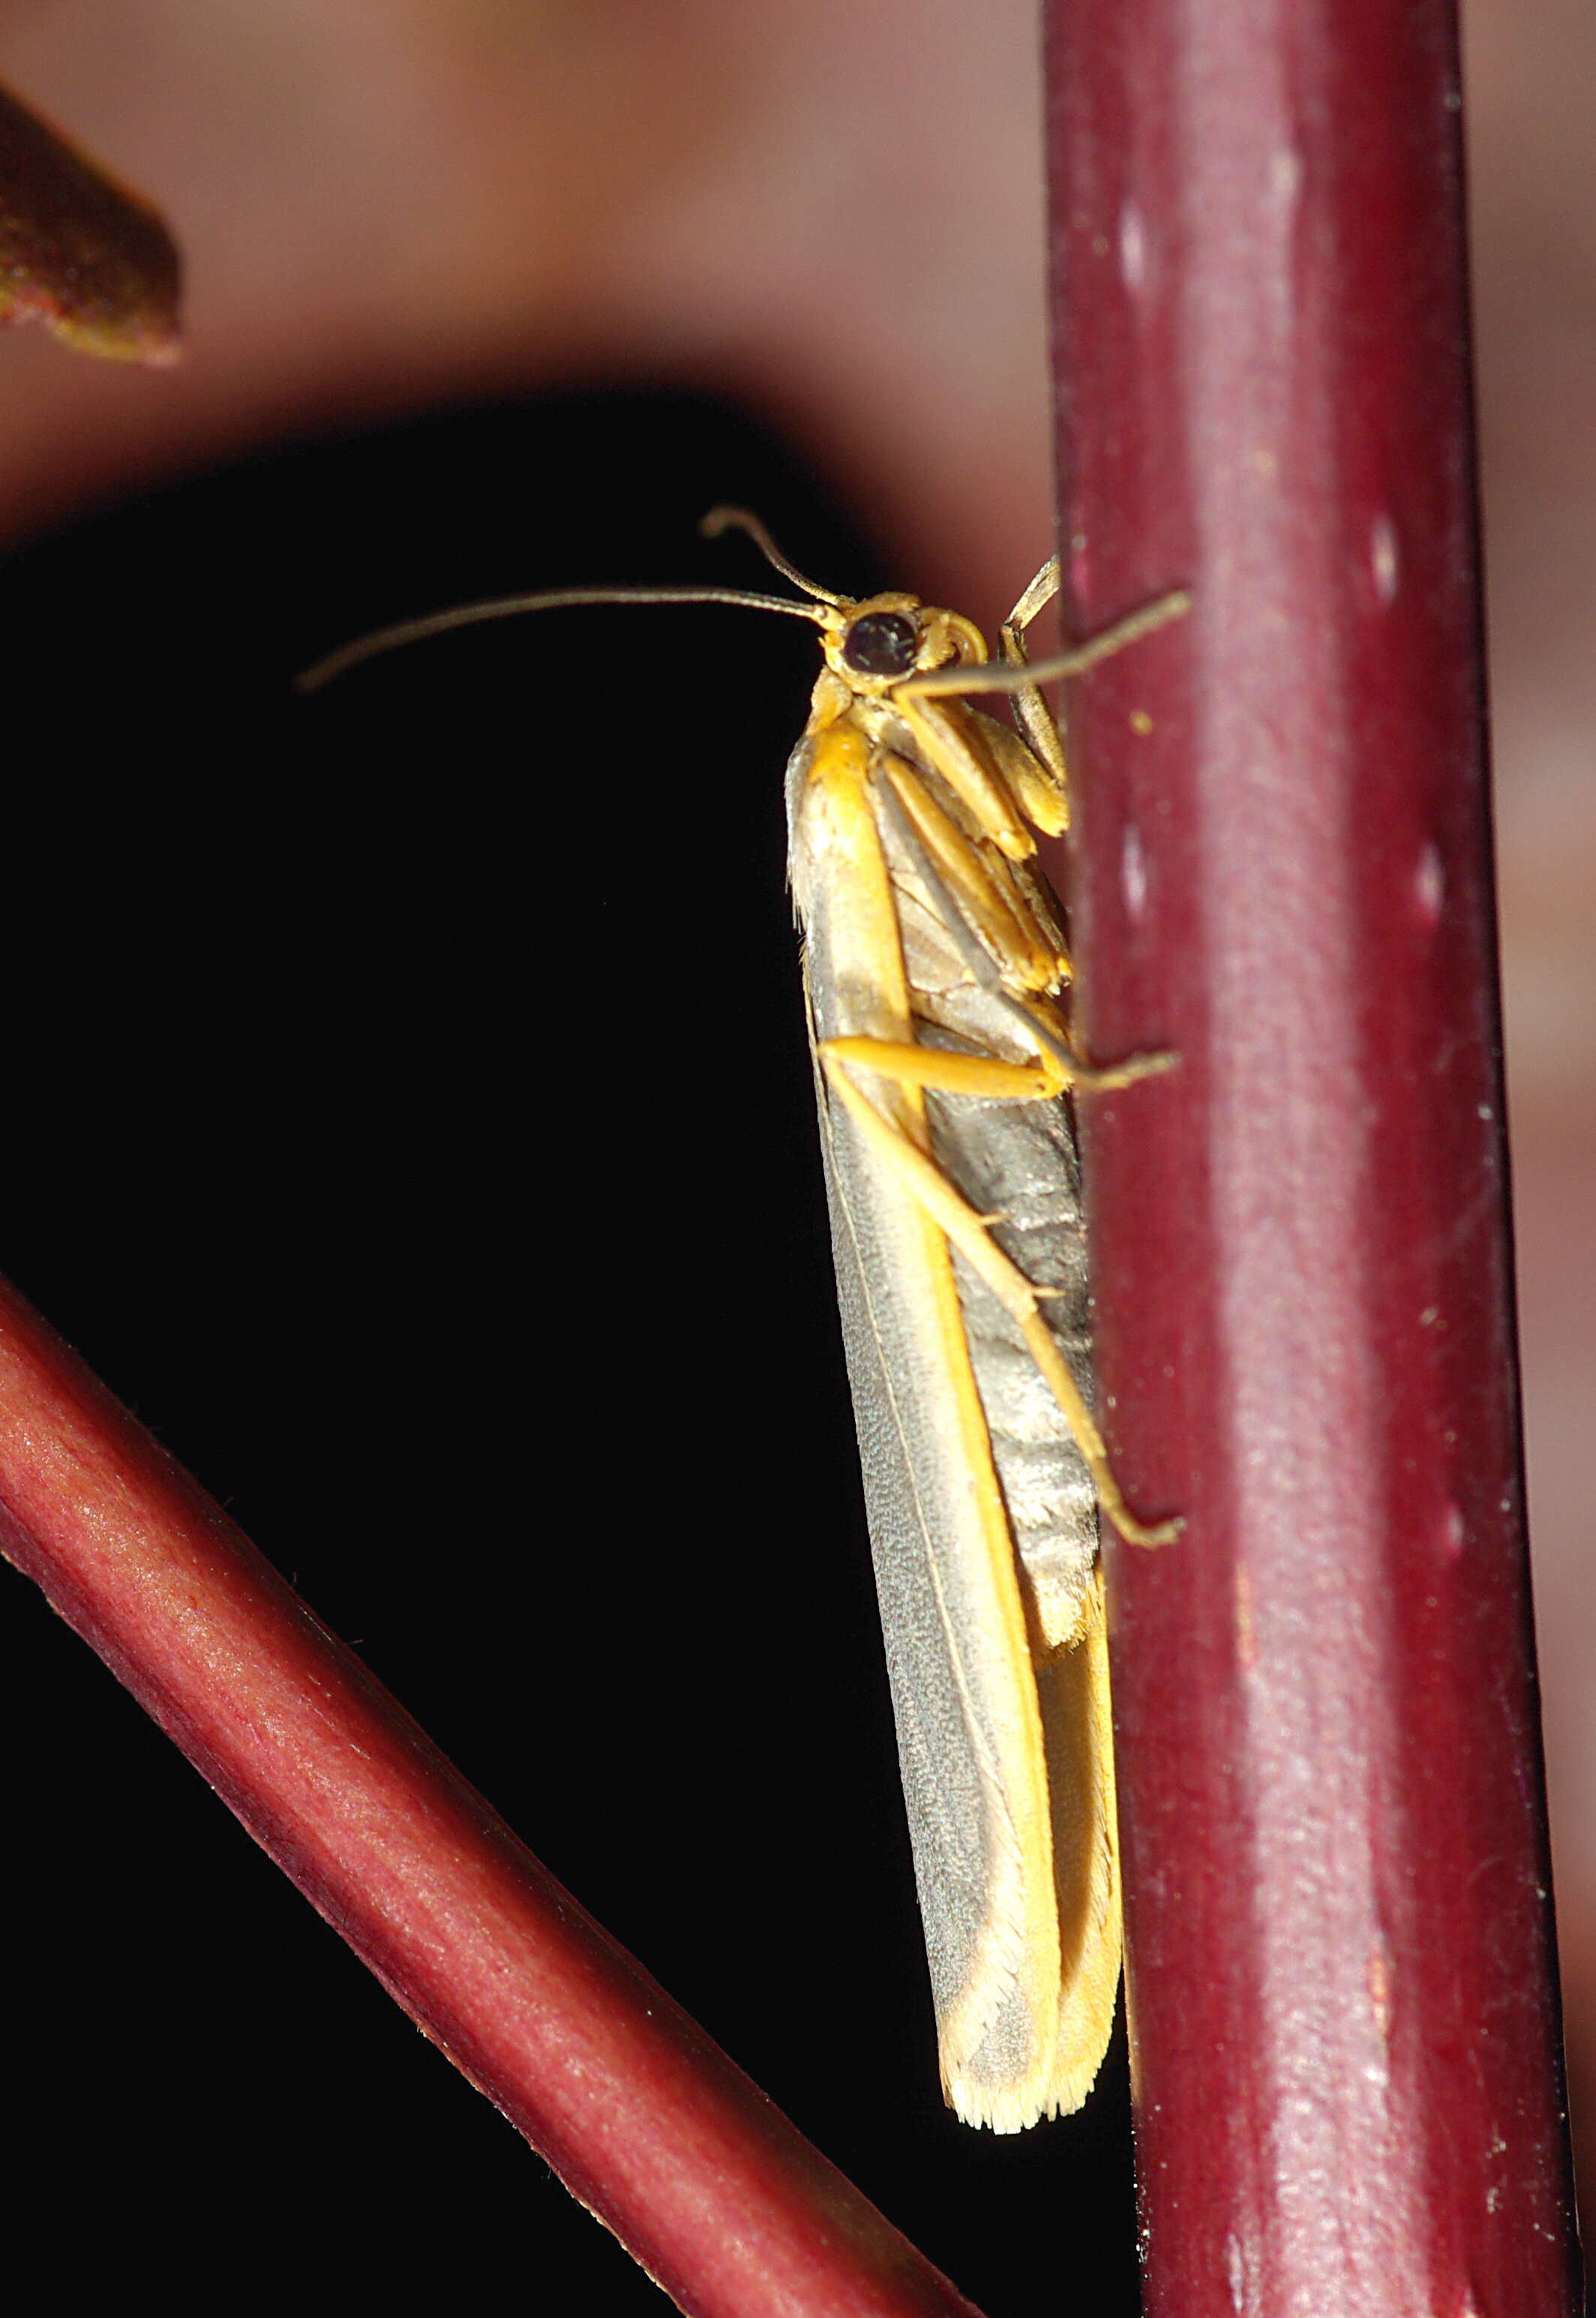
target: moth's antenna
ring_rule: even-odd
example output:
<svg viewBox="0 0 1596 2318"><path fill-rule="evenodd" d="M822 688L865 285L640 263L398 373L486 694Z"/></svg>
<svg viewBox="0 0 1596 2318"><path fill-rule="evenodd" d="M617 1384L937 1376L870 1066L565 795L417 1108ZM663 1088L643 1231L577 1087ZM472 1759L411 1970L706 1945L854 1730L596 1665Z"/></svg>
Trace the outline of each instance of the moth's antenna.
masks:
<svg viewBox="0 0 1596 2318"><path fill-rule="evenodd" d="M852 600L820 586L800 572L778 549L762 521L749 510L730 506L718 506L706 514L699 526L702 537L715 539L728 530L739 530L749 536L773 568L808 595L836 607Z"/></svg>
<svg viewBox="0 0 1596 2318"><path fill-rule="evenodd" d="M894 689L895 694L910 697L962 696L982 692L1018 695L1043 683L1077 678L1191 610L1193 599L1189 590L1175 590L1134 611L1100 633L1068 651L1034 661L992 661L935 669L904 678Z"/></svg>
<svg viewBox="0 0 1596 2318"><path fill-rule="evenodd" d="M338 649L294 678L296 691L312 693L368 659L453 629L527 613L595 605L722 604L785 614L825 625L827 615L813 606L760 593L709 587L685 586L653 588L587 588L534 593L476 602L399 623L370 633Z"/></svg>

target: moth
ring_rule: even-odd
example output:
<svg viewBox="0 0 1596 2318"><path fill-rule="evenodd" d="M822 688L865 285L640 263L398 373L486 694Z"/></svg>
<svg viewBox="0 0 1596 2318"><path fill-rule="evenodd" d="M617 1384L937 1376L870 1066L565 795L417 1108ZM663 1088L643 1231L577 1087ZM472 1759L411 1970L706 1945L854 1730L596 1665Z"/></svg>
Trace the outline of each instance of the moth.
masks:
<svg viewBox="0 0 1596 2318"><path fill-rule="evenodd" d="M312 687L375 651L474 620L596 603L721 602L790 614L817 625L824 661L786 777L790 882L804 939L804 980L839 1299L945 2093L961 2118L1006 2132L1080 2107L1097 2075L1112 2028L1122 1953L1118 1851L1098 1511L1132 1543L1164 1543L1179 1523L1140 1523L1125 1505L1092 1412L1087 1262L1072 1097L1130 1084L1170 1065L1161 1054L1094 1069L1076 1051L1069 1014L1070 963L1055 903L1036 868L1036 834L1062 835L1070 820L1064 751L1040 684L1085 671L1188 608L1184 594L1163 597L1071 652L1031 663L1025 633L1058 589L1057 562L1044 566L1002 626L997 660L971 621L899 591L851 599L805 579L746 510L722 508L704 528L747 532L799 598L722 588L569 589L463 606L381 632L324 660L300 681ZM972 705L977 692L1010 696L1014 726Z"/></svg>

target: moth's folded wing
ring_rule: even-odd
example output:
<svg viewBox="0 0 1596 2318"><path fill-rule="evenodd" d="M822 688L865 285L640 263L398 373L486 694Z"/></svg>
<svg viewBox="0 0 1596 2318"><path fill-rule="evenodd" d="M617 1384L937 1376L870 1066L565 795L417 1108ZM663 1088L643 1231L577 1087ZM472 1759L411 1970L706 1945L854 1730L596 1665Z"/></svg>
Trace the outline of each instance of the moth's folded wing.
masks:
<svg viewBox="0 0 1596 2318"><path fill-rule="evenodd" d="M1057 2053L1062 1975L1047 1747L1011 1537L970 1361L946 1242L822 1092L822 1115L838 1281L919 1900L924 1919L945 2089L966 2120L1015 2130L1059 2106Z"/></svg>

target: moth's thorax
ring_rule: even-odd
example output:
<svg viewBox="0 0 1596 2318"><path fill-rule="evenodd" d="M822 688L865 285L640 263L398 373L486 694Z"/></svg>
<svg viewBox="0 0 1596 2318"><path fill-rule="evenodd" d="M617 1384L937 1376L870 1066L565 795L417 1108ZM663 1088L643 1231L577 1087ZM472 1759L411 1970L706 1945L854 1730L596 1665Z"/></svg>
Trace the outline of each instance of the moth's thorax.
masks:
<svg viewBox="0 0 1596 2318"><path fill-rule="evenodd" d="M835 750L847 748L844 734L858 735L869 757L883 747L911 751L913 740L889 694L860 694L828 667L820 672L813 691L806 736L812 743L829 742L825 752L817 748L817 762Z"/></svg>

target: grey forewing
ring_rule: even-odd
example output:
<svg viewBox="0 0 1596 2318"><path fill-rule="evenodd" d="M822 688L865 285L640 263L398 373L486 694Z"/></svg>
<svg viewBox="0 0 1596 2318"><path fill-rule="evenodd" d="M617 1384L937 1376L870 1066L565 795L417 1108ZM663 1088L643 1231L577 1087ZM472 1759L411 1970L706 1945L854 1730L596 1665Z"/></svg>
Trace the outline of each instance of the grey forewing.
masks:
<svg viewBox="0 0 1596 2318"><path fill-rule="evenodd" d="M960 1635L981 1631L987 1605L973 1599L982 1582L982 1555L971 1550L974 1521L969 1473L948 1417L946 1384L927 1359L938 1334L918 1225L900 1190L883 1185L878 1166L817 1071L817 1094L840 1312L856 1420L902 1778L933 1990L939 2017L955 2003L972 1979L992 1891L1011 1880L1017 1846L982 1736L1008 1709L985 1692L986 1670L966 1659ZM847 1031L829 962L825 883L805 854L801 802L808 750L802 742L788 770L792 877L809 948L806 992L817 1040Z"/></svg>
<svg viewBox="0 0 1596 2318"><path fill-rule="evenodd" d="M851 1386L899 1753L934 1996L939 2014L953 2007L973 1974L974 1938L992 1883L992 1863L1006 1842L991 1778L982 1774L979 1721L968 1705L956 1610L963 1591L962 1541L945 1515L964 1484L935 1390L920 1371L920 1345L910 1342L892 1282L900 1268L889 1244L901 1217L883 1199L856 1128L820 1089L822 1140L839 1307Z"/></svg>
<svg viewBox="0 0 1596 2318"><path fill-rule="evenodd" d="M973 1692L957 1639L969 1563L956 1514L971 1487L936 1379L922 1372L929 1321L915 1280L919 1261L901 1189L884 1187L852 1123L820 1080L818 1092L836 1269L903 1779L935 1996L940 2013L964 1990L999 1858L1014 1842L982 1754L989 1705ZM1066 1356L1084 1386L1087 1295L1078 1160L1066 1104L1000 1102L930 1094L927 1110L938 1162L981 1213L1006 1215L993 1233L1030 1279L1067 1291L1045 1308ZM1078 1601L1089 1582L1098 1532L1092 1485L1054 1398L1003 1307L955 1256L972 1362L1022 1565L1022 1591ZM926 1042L1031 1060L1007 1011L973 987L891 831L884 838L898 894L906 963ZM828 968L823 883L805 857L801 820L808 750L801 743L788 769L793 882L811 949L811 1024L820 1039L857 1027L837 1017Z"/></svg>

